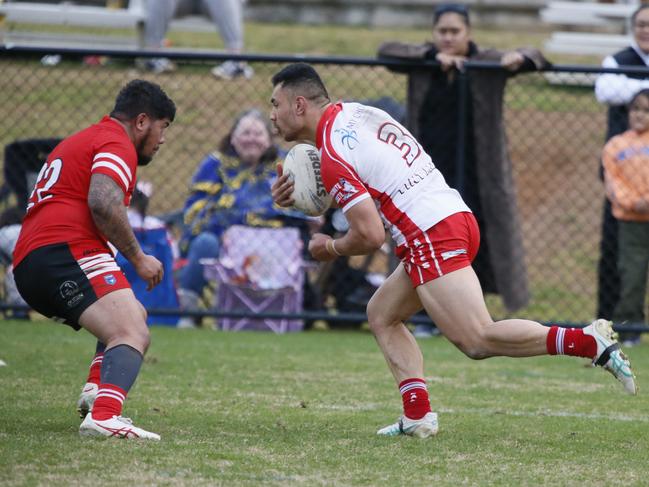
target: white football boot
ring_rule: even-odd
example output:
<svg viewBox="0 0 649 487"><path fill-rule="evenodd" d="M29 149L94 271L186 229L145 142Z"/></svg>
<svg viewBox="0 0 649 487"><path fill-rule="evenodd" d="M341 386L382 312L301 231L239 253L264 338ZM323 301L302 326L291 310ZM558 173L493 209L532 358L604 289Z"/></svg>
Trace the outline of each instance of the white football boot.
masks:
<svg viewBox="0 0 649 487"><path fill-rule="evenodd" d="M438 418L436 413L432 412L428 412L425 416L420 419L414 420L403 416L395 423L385 427L377 431L377 435L390 436L406 435L411 436L415 436L421 438L425 438L436 435L438 431Z"/></svg>
<svg viewBox="0 0 649 487"><path fill-rule="evenodd" d="M161 436L137 427L133 425L131 419L120 416L115 416L106 420L94 420L91 414L87 414L79 429L80 436L99 436L120 438L129 439L143 439L159 441Z"/></svg>
<svg viewBox="0 0 649 487"><path fill-rule="evenodd" d="M86 383L84 386L77 402L77 411L82 419L86 417L86 416L91 410L98 392L98 385L93 383Z"/></svg>
<svg viewBox="0 0 649 487"><path fill-rule="evenodd" d="M613 331L611 322L603 319L598 319L583 329L584 334L593 336L597 344L597 353L592 362L594 366L600 366L611 373L615 378L621 382L628 393L635 395L636 393L635 377L628 359L621 350L617 338L618 334Z"/></svg>

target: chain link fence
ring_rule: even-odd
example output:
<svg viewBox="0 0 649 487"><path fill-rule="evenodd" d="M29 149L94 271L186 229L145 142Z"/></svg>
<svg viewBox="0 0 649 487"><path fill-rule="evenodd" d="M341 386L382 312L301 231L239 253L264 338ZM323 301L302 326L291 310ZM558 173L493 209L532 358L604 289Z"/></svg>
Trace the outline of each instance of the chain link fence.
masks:
<svg viewBox="0 0 649 487"><path fill-rule="evenodd" d="M37 139L62 138L93 123L111 110L117 91L130 79L141 78L158 82L177 104L177 117L167 134L167 141L149 166L138 169L138 180L151 183L147 214L165 220L175 238L183 234L183 211L190 193L192 178L205 156L216 151L240 112L254 107L268 114L272 75L288 62L300 60L316 64L334 100L359 100L379 106L405 121L408 91L408 76L387 69L401 63L362 59L241 56L255 71L250 79L219 80L210 74L210 68L227 58L218 55L176 52L169 54L178 69L160 76L136 70L133 52L65 50L59 63L44 65L42 56L62 53L27 49L0 51L0 146L4 147L2 209L11 216L11 207L22 206L46 152L44 148L8 161L6 151L17 143ZM606 107L596 101L592 85L598 73L598 68L554 68L547 71L519 75L508 80L504 101L504 115L516 206L524 251L524 278L531 299L519 310L507 309L498 293L487 293L487 303L494 317L523 316L542 321L581 324L591 321L597 313L597 271L604 190L600 175L600 157L606 133ZM291 316L309 321L325 317L332 326L355 325L363 319L364 306L375 288L396 264L388 247L369 257L342 259L325 267L310 261L304 242L320 223L324 232L344 231L345 221L331 209L323 223L287 217L280 225L297 227L301 234L304 283L294 296L299 305L294 308L241 304L225 309L218 284L210 282L200 298L198 310L191 308L187 316L234 316L240 319ZM443 141L460 165L459 173L466 173L467 154L458 155L456 148L470 145L468 125L486 116L477 106L470 121L458 111L455 135L460 139ZM254 239L244 245L251 252L286 254L286 244L268 239ZM474 73L496 68L485 64L469 64L461 76L466 79L465 94ZM5 310L16 302L6 279L1 299ZM254 277L242 267L238 269L239 284L255 287ZM82 62L84 55L102 55L102 64L91 66ZM459 179L460 187L470 201L471 181ZM0 238L4 254L10 252L10 236ZM244 215L242 223L265 226ZM231 211L224 202L213 211ZM489 246L499 246L498 236L490 239ZM281 141L275 141L282 151L289 147ZM175 266L182 272L183 261L176 259ZM254 258L239 266L254 266ZM156 53L137 53L148 58ZM9 256L3 255L5 270Z"/></svg>

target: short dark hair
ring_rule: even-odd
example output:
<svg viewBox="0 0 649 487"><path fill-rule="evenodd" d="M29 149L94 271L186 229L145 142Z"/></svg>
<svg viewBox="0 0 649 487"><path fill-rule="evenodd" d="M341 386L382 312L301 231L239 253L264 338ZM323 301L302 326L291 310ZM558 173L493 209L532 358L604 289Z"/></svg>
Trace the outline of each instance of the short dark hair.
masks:
<svg viewBox="0 0 649 487"><path fill-rule="evenodd" d="M649 8L649 4L645 3L643 3L632 13L631 20L631 24L634 26L637 15L643 10Z"/></svg>
<svg viewBox="0 0 649 487"><path fill-rule="evenodd" d="M470 24L469 11L467 5L452 3L447 4L441 4L437 6L434 10L433 17L433 25L437 24L442 16L447 13L454 13L460 15L463 19L467 27L471 25Z"/></svg>
<svg viewBox="0 0 649 487"><path fill-rule="evenodd" d="M649 99L649 88L644 88L634 94L629 103L628 106L631 107L635 102L638 98L643 97Z"/></svg>
<svg viewBox="0 0 649 487"><path fill-rule="evenodd" d="M120 119L124 118L131 120L141 113L145 113L152 118L158 120L166 118L173 122L175 117L176 109L174 102L169 98L159 85L151 82L139 79L136 79L131 81L122 88L116 98L115 105L109 116Z"/></svg>
<svg viewBox="0 0 649 487"><path fill-rule="evenodd" d="M306 63L294 63L286 66L274 75L271 80L274 87L280 84L284 87L298 91L310 99L316 99L321 97L329 101L329 95L323 82L316 70L310 65Z"/></svg>

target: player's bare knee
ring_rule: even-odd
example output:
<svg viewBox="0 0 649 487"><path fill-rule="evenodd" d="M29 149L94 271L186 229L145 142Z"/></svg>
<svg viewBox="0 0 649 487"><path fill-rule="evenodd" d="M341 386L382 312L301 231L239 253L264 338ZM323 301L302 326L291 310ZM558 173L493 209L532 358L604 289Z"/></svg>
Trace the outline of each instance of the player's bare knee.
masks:
<svg viewBox="0 0 649 487"><path fill-rule="evenodd" d="M370 330L375 334L379 333L393 323L397 322L386 317L385 313L382 312L374 307L370 307L368 304L367 311L368 319L368 323Z"/></svg>
<svg viewBox="0 0 649 487"><path fill-rule="evenodd" d="M146 323L148 317L148 313L143 305L138 301L138 302L142 316L142 320Z"/></svg>
<svg viewBox="0 0 649 487"><path fill-rule="evenodd" d="M368 324L371 331L375 333L390 326L395 325L401 322L402 318L391 313L391 310L386 309L380 304L380 300L376 298L376 293L368 303L367 308Z"/></svg>
<svg viewBox="0 0 649 487"><path fill-rule="evenodd" d="M452 339L451 340L456 347L469 358L473 360L481 360L491 356L485 341L480 335L472 337L464 337Z"/></svg>
<svg viewBox="0 0 649 487"><path fill-rule="evenodd" d="M143 354L147 351L151 341L150 335L147 330L143 331L138 330L138 331L131 333L126 339L127 343L134 348L138 350Z"/></svg>
<svg viewBox="0 0 649 487"><path fill-rule="evenodd" d="M147 330L147 333L144 335L140 337L140 342L142 346L142 352L145 354L149 347L151 342L151 337Z"/></svg>
<svg viewBox="0 0 649 487"><path fill-rule="evenodd" d="M383 326L381 318L382 314L378 308L378 306L376 303L375 297L372 297L367 305L366 312L367 314L369 327L372 332L379 329Z"/></svg>
<svg viewBox="0 0 649 487"><path fill-rule="evenodd" d="M150 345L151 340L149 330L144 321L136 324L131 322L131 325L122 331L117 339L121 342L127 344L140 351L144 354Z"/></svg>
<svg viewBox="0 0 649 487"><path fill-rule="evenodd" d="M482 360L490 357L493 355L483 347L477 346L479 347L469 347L464 350L463 351L467 357L473 360Z"/></svg>

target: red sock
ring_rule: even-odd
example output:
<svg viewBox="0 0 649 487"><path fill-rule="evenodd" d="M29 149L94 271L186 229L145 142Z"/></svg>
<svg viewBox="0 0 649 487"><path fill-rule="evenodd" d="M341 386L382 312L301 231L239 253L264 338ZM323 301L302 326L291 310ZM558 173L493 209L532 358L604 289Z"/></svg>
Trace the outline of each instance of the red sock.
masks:
<svg viewBox="0 0 649 487"><path fill-rule="evenodd" d="M556 326L552 326L547 336L546 344L549 355L565 355L594 358L597 352L597 344L593 336L584 334L582 329L570 328L564 328Z"/></svg>
<svg viewBox="0 0 649 487"><path fill-rule="evenodd" d="M119 416L122 411L122 406L128 392L115 385L111 384L100 384L98 392L92 410L92 418L96 420L104 420L109 419L114 416Z"/></svg>
<svg viewBox="0 0 649 487"><path fill-rule="evenodd" d="M400 392L402 396L404 412L405 416L411 419L419 419L426 415L431 409L426 384L423 379L415 378L403 380L399 385Z"/></svg>
<svg viewBox="0 0 649 487"><path fill-rule="evenodd" d="M95 384L100 385L100 372L104 354L101 351L100 353L96 353L91 363L88 377L86 382Z"/></svg>

